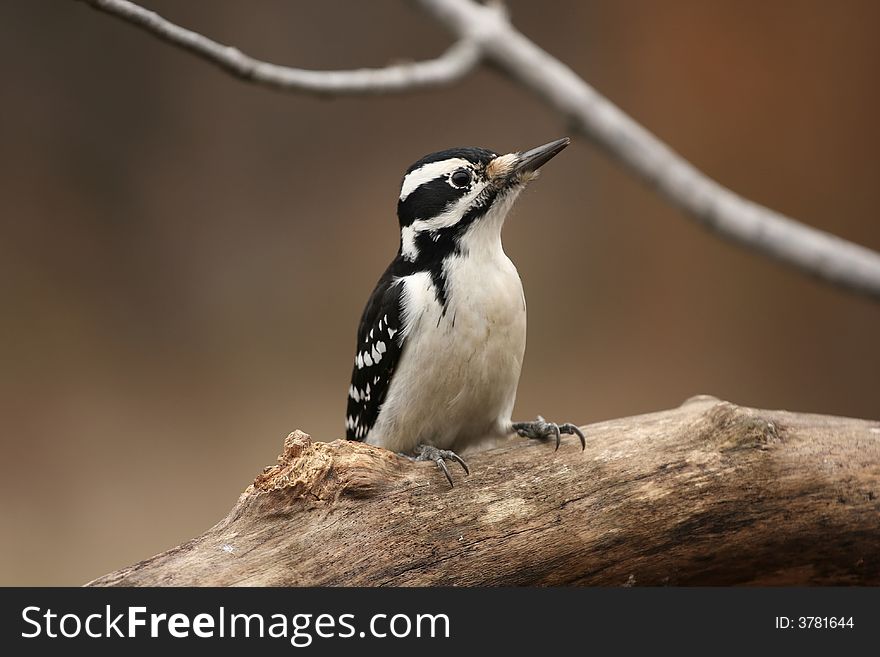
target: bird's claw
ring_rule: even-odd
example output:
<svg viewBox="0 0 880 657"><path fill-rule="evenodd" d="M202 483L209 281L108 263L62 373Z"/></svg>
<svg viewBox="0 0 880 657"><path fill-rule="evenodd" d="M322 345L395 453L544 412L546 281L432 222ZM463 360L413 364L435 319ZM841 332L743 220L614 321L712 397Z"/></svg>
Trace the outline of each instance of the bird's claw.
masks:
<svg viewBox="0 0 880 657"><path fill-rule="evenodd" d="M578 426L570 423L559 424L552 422L547 422L540 414L534 422L521 422L513 423L512 428L519 436L531 439L544 440L550 438L555 438L556 450L560 447L562 434L570 434L578 436L582 446L582 450L585 450L586 444L585 436Z"/></svg>
<svg viewBox="0 0 880 657"><path fill-rule="evenodd" d="M446 460L454 461L461 465L466 474L469 475L469 469L465 461L453 451L449 450L440 449L430 445L417 445L414 461L431 461L435 462L448 481L451 487L455 486L450 472L445 462Z"/></svg>

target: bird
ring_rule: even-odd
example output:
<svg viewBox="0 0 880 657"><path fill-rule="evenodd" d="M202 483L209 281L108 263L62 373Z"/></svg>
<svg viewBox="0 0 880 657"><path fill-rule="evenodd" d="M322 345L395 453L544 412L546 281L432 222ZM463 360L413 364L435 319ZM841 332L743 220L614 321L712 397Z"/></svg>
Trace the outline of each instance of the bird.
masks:
<svg viewBox="0 0 880 657"><path fill-rule="evenodd" d="M468 475L469 468L457 452L486 440L515 434L532 439L554 439L558 450L562 433L577 435L585 450L585 436L575 424L549 422L539 415L533 422L511 421L526 343L526 304L519 272L503 250L501 235L506 216L522 190L537 176L540 168L569 145L570 139L565 137L528 150L501 154L485 148L465 147L447 149L424 156L405 170L397 203L400 237L398 252L376 284L360 317L345 421L346 439L380 446L419 461L434 461L452 486L453 480L445 461L457 462Z"/></svg>

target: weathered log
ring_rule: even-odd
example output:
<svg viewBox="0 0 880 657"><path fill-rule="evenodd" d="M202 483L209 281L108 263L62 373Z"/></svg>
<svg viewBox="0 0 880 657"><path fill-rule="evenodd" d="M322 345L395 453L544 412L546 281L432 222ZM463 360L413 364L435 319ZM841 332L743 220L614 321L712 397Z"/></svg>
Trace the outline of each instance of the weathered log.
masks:
<svg viewBox="0 0 880 657"><path fill-rule="evenodd" d="M552 445L512 438L501 446L469 455L470 477L458 470L454 489L432 463L415 463L383 449L342 440L319 444L298 430L287 437L278 464L267 468L244 492L227 517L199 537L159 555L94 580L90 585L729 585L880 585L880 422L746 408L701 395L671 410L584 426L588 441L586 451L570 440L554 453Z"/></svg>

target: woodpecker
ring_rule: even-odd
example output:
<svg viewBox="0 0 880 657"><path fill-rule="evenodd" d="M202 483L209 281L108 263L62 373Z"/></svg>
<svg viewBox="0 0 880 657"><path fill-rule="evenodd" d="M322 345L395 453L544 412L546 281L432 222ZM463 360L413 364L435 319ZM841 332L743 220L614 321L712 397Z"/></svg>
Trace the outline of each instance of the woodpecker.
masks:
<svg viewBox="0 0 880 657"><path fill-rule="evenodd" d="M501 232L507 213L524 187L537 176L539 168L564 149L571 140L562 138L526 151L501 154L483 148L461 147L426 155L407 169L401 185L397 207L400 230L399 251L379 280L362 313L347 405L346 438L380 446L416 459L435 461L452 486L453 482L445 461L456 461L468 473L467 464L455 453L488 438L514 434L533 439L554 438L558 450L561 434L577 434L583 450L587 441L575 424L547 422L540 416L533 422L511 422L526 340L526 305L519 273L502 248Z"/></svg>

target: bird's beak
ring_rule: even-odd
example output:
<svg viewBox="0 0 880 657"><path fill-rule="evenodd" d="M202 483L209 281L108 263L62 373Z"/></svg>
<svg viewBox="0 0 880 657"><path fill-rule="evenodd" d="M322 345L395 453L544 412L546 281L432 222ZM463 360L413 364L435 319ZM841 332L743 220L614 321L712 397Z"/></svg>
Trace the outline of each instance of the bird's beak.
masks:
<svg viewBox="0 0 880 657"><path fill-rule="evenodd" d="M571 143L569 137L565 137L517 154L519 158L514 166L513 174L526 174L535 172L543 165L563 150Z"/></svg>
<svg viewBox="0 0 880 657"><path fill-rule="evenodd" d="M514 186L527 183L538 175L538 169L569 145L570 139L566 137L523 152L516 152L498 156L488 164L487 169L488 178L500 187Z"/></svg>

